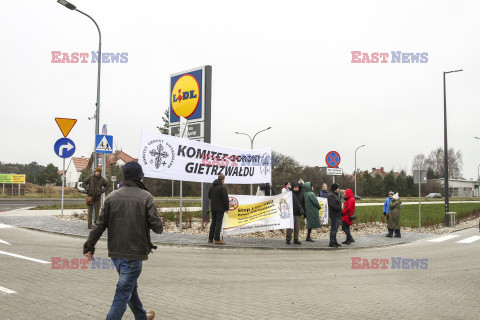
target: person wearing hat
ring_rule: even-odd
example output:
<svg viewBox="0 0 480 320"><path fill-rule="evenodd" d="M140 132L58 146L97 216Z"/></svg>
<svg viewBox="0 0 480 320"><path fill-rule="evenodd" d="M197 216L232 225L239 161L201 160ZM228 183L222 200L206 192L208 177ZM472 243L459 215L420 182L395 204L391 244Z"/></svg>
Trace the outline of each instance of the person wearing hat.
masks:
<svg viewBox="0 0 480 320"><path fill-rule="evenodd" d="M335 183L331 185L331 191L327 199L328 203L329 215L331 222L330 238L329 247L339 247L341 246L338 242L336 237L337 235L339 225L339 221L342 215L342 204L339 195L340 189L338 184Z"/></svg>
<svg viewBox="0 0 480 320"><path fill-rule="evenodd" d="M398 193L397 193L392 196L392 199L390 205L390 218L387 224L388 229L388 233L385 237L392 237L394 232L396 232L395 233L394 237L401 238L400 227L401 201Z"/></svg>
<svg viewBox="0 0 480 320"><path fill-rule="evenodd" d="M384 203L383 210L383 215L387 217L387 224L389 220L390 205L392 198L395 192L391 191L390 190L389 195L386 199Z"/></svg>
<svg viewBox="0 0 480 320"><path fill-rule="evenodd" d="M124 180L124 186L111 193L105 200L103 211L95 225L83 247L83 253L89 260L93 260L96 243L108 227L108 254L116 268L119 275L113 302L106 319L121 319L126 310L128 304L136 319L154 319L155 311L145 311L138 295L137 288L137 282L142 270L142 262L148 259L148 255L156 248L150 241L150 229L160 235L163 231L163 223L157 213L157 209L153 197L147 190L142 181L144 176L142 168L137 162L132 161L125 164L122 169ZM91 318L99 319L99 315L91 315Z"/></svg>
<svg viewBox="0 0 480 320"><path fill-rule="evenodd" d="M92 230L92 212L94 208L95 212L95 223L97 222L101 211L101 195L109 190L109 185L105 179L101 176L102 168L98 167L95 170L94 174L90 176L83 181L83 185L89 197L93 197L93 203L89 204L87 202L88 212L88 228Z"/></svg>

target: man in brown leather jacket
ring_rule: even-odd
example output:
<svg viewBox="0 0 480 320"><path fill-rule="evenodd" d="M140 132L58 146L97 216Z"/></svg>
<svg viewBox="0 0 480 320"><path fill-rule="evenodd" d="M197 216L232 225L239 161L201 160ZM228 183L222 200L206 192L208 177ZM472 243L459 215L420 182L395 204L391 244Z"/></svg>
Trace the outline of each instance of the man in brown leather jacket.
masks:
<svg viewBox="0 0 480 320"><path fill-rule="evenodd" d="M104 231L108 228L108 255L112 260L119 274L119 279L111 308L106 319L121 319L128 305L134 314L136 319L145 319L149 320L155 318L155 311L145 311L137 293L137 281L142 269L142 261L148 259L148 254L155 248L150 241L150 229L157 233L163 233L163 226L162 221L157 214L157 210L153 197L146 189L142 182L144 175L141 167L135 160L125 164L122 169L124 177L124 183L123 187L111 193L105 201L103 211L84 245L83 253L91 260L95 250L95 245Z"/></svg>
<svg viewBox="0 0 480 320"><path fill-rule="evenodd" d="M95 169L95 173L87 178L83 182L83 187L87 190L87 195L93 197L93 204L87 205L88 209L88 228L91 229L92 227L92 213L93 207L95 210L95 219L94 223L96 223L100 214L101 210L101 195L109 190L109 185L105 179L101 175L102 171L103 170L99 167Z"/></svg>

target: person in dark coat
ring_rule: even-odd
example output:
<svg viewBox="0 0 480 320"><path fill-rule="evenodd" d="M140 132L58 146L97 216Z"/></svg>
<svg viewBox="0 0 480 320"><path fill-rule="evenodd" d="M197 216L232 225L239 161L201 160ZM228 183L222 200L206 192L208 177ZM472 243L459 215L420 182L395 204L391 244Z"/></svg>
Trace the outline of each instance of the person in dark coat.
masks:
<svg viewBox="0 0 480 320"><path fill-rule="evenodd" d="M395 237L401 238L400 227L400 225L401 201L398 193L394 194L390 203L390 211L389 215L390 217L387 224L388 230L388 232L387 237L391 237L393 236L393 232L395 232Z"/></svg>
<svg viewBox="0 0 480 320"><path fill-rule="evenodd" d="M90 176L83 181L83 187L86 189L87 195L93 197L93 204L87 205L88 209L88 228L92 230L92 212L94 208L95 212L95 219L94 223L97 222L101 212L101 195L109 190L109 185L105 179L101 176L102 170L100 167L96 167L94 175Z"/></svg>
<svg viewBox="0 0 480 320"><path fill-rule="evenodd" d="M339 247L341 246L338 242L336 237L339 225L339 220L341 216L342 212L342 206L341 201L339 197L339 193L340 189L338 184L335 183L331 185L331 191L328 197L328 201L329 215L331 222L330 238L329 247Z"/></svg>
<svg viewBox="0 0 480 320"><path fill-rule="evenodd" d="M122 169L126 184L121 188L111 193L105 201L103 211L83 247L83 253L89 260L93 260L96 243L108 227L108 253L119 275L113 302L106 319L121 319L126 310L128 304L136 319L154 319L155 311L145 311L140 300L137 290L137 281L142 271L142 263L155 248L150 239L150 229L160 235L163 231L163 223L158 215L153 196L148 192L142 181L144 176L142 168L137 162L132 161L125 164ZM90 287L95 291L95 287L101 285L91 280ZM90 317L96 319L101 317L91 314ZM104 276L98 274L99 278Z"/></svg>
<svg viewBox="0 0 480 320"><path fill-rule="evenodd" d="M319 192L319 197L326 198L328 198L329 193L327 184L324 183L321 190Z"/></svg>
<svg viewBox="0 0 480 320"><path fill-rule="evenodd" d="M275 195L274 189L273 188L272 183L265 183L259 185L259 189L261 192L261 194L257 193L257 195L260 195L271 196Z"/></svg>
<svg viewBox="0 0 480 320"><path fill-rule="evenodd" d="M306 242L315 242L311 237L311 232L313 228L320 228L321 226L320 218L319 214L320 206L319 202L313 190L313 188L310 182L305 182L303 186L304 191L305 205L306 209L307 229L307 233Z"/></svg>
<svg viewBox="0 0 480 320"><path fill-rule="evenodd" d="M292 182L291 187L292 185L292 207L294 218L294 229L287 229L286 236L286 244L291 244L292 231L294 235L294 243L299 245L302 243L298 240L299 234L300 226L302 218L306 211L305 204L305 199L302 192L300 190L299 184L296 182Z"/></svg>
<svg viewBox="0 0 480 320"><path fill-rule="evenodd" d="M355 201L353 193L351 189L346 189L345 191L346 197L346 201L343 205L342 214L341 220L342 218L342 230L345 232L346 236L346 240L341 244L346 244L348 245L354 242L355 242L352 236L351 237L350 227L353 223L353 222L350 218L354 213L355 215Z"/></svg>
<svg viewBox="0 0 480 320"><path fill-rule="evenodd" d="M223 221L224 213L229 210L229 198L227 190L224 185L225 177L223 174L220 174L213 184L209 191L208 195L211 203L211 211L212 219L210 227L209 236L208 242L218 244L223 245L226 243L220 240L220 235Z"/></svg>

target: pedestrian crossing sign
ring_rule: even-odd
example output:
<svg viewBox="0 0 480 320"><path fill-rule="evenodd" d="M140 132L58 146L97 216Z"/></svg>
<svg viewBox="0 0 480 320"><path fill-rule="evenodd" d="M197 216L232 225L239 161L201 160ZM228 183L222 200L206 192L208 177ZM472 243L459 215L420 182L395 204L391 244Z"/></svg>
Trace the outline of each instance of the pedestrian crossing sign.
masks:
<svg viewBox="0 0 480 320"><path fill-rule="evenodd" d="M113 136L107 135L96 135L96 144L95 152L98 153L113 153Z"/></svg>

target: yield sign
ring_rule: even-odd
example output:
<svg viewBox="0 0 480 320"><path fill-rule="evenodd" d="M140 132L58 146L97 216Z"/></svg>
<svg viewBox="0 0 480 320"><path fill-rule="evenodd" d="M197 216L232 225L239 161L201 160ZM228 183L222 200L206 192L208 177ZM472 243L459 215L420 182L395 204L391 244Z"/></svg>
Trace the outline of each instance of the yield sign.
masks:
<svg viewBox="0 0 480 320"><path fill-rule="evenodd" d="M65 136L63 137L67 137L74 125L76 124L77 120L78 119L59 118L55 118L55 120L62 133Z"/></svg>

